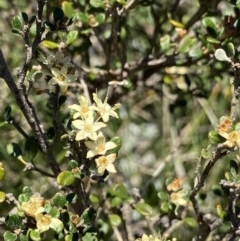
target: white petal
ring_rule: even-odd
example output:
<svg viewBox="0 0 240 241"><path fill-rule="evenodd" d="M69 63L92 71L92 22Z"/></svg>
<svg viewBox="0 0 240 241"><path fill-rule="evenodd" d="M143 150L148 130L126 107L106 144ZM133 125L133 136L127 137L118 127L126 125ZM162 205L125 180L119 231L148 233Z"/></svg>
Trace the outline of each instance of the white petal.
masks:
<svg viewBox="0 0 240 241"><path fill-rule="evenodd" d="M117 172L113 164L108 164L108 166L106 168L109 172L114 173L116 173Z"/></svg>

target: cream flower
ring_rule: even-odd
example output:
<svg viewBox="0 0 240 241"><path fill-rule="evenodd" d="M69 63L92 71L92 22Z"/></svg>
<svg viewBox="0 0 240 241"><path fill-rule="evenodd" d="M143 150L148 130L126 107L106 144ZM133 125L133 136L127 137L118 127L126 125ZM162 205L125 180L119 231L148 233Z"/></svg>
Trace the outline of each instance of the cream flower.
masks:
<svg viewBox="0 0 240 241"><path fill-rule="evenodd" d="M29 201L27 202L23 202L21 206L21 207L23 211L27 216L34 217L36 212L38 208L43 206L44 204L44 198L37 194L31 196Z"/></svg>
<svg viewBox="0 0 240 241"><path fill-rule="evenodd" d="M55 85L58 84L61 89L62 92L65 92L67 90L68 86L68 82L73 81L74 81L75 77L73 76L75 75L67 74L67 69L64 67L62 67L60 71L59 69L53 67L51 70L52 73L54 77L52 77L48 83L49 84Z"/></svg>
<svg viewBox="0 0 240 241"><path fill-rule="evenodd" d="M114 107L110 108L112 107L107 103L108 98L107 94L103 103L98 97L96 93L93 93L93 98L96 104L97 105L92 107L92 108L97 111L102 118L104 122L107 122L109 120L109 116L114 116L112 117L118 118L118 116L115 110L120 107L120 104L115 104Z"/></svg>
<svg viewBox="0 0 240 241"><path fill-rule="evenodd" d="M151 235L147 236L146 234L143 234L142 238L139 238L134 241L159 241L161 240L156 237L155 238Z"/></svg>
<svg viewBox="0 0 240 241"><path fill-rule="evenodd" d="M87 98L83 96L81 96L79 102L80 105L75 104L70 106L69 107L69 108L74 110L78 112L74 113L73 118L73 119L77 119L79 117L83 119L87 119L86 118L93 115L93 111L91 107L88 102Z"/></svg>
<svg viewBox="0 0 240 241"><path fill-rule="evenodd" d="M171 202L175 204L176 205L186 206L188 202L187 193L185 190L179 190L181 191L171 193Z"/></svg>
<svg viewBox="0 0 240 241"><path fill-rule="evenodd" d="M42 214L46 211L45 210L43 207L39 207L35 215L35 217L37 224L37 228L40 232L44 232L51 228L52 229L59 233L63 230L64 226L62 222L62 221L47 214Z"/></svg>
<svg viewBox="0 0 240 241"><path fill-rule="evenodd" d="M227 140L222 144L230 148L237 146L240 148L240 130L234 130L236 131L232 131L231 133L228 133L225 135Z"/></svg>
<svg viewBox="0 0 240 241"><path fill-rule="evenodd" d="M98 169L98 173L101 174L103 174L105 170L106 170L112 173L116 173L116 170L113 164L114 160L115 161L117 155L115 152L114 154L110 154L106 156L102 156L96 159L95 161Z"/></svg>
<svg viewBox="0 0 240 241"><path fill-rule="evenodd" d="M94 141L85 141L85 145L90 149L91 149L87 154L87 158L89 158L93 157L97 155L104 155L107 151L116 147L117 145L113 142L105 142L105 137L104 137L102 132L101 131L98 135L96 140Z"/></svg>
<svg viewBox="0 0 240 241"><path fill-rule="evenodd" d="M82 140L88 137L89 138L92 140L96 140L97 136L96 131L106 126L107 125L101 122L94 122L94 120L93 116L91 116L83 120L76 120L72 121L73 126L78 129L80 130L77 134L75 139L78 141Z"/></svg>

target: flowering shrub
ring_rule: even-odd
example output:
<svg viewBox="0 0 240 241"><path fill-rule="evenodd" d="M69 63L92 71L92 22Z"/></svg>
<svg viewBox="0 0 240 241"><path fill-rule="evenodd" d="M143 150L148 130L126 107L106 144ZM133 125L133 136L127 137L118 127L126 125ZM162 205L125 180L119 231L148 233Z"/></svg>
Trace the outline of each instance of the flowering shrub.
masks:
<svg viewBox="0 0 240 241"><path fill-rule="evenodd" d="M0 1L1 17L0 53L1 107L0 125L1 129L0 156L0 235L6 241L75 240L92 241L116 240L120 241L237 240L240 235L239 204L239 165L240 129L238 107L240 88L239 39L239 1L233 0L198 1L108 0Z"/></svg>

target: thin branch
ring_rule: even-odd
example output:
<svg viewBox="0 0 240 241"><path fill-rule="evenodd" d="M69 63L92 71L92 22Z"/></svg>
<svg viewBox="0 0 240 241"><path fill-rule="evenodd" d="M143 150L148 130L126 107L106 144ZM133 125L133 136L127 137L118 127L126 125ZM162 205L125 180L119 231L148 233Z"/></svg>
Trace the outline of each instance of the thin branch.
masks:
<svg viewBox="0 0 240 241"><path fill-rule="evenodd" d="M25 94L24 88L21 88L21 86L17 86L9 70L3 55L2 51L0 49L0 78L3 78L14 96L18 105L25 117L35 135L36 139L37 139L43 153L44 153L45 157L51 168L55 176L57 176L60 171L61 171L53 153L53 152L49 146L45 136L40 127L40 123L38 119L34 108L30 102L29 102L28 98Z"/></svg>

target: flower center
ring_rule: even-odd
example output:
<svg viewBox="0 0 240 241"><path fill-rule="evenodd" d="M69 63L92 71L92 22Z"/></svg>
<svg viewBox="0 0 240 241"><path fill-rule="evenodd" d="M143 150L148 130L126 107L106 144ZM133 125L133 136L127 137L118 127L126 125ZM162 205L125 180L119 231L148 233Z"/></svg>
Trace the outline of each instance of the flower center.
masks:
<svg viewBox="0 0 240 241"><path fill-rule="evenodd" d="M57 78L58 80L63 82L65 80L65 76L63 74L59 74Z"/></svg>

